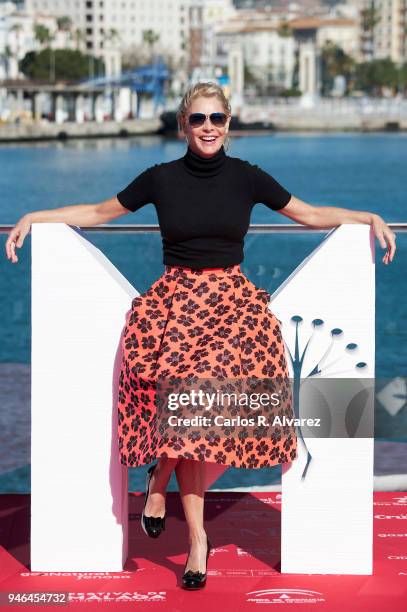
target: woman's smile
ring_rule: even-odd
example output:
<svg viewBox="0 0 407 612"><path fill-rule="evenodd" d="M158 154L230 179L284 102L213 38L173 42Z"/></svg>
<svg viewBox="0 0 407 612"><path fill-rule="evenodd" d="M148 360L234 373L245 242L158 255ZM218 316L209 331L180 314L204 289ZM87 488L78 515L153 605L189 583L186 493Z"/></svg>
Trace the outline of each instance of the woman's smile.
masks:
<svg viewBox="0 0 407 612"><path fill-rule="evenodd" d="M229 128L230 116L224 126L219 127L212 124L209 116L213 113L225 113L225 110L220 100L214 96L210 97L201 96L193 100L188 110L188 115L184 118L183 125L183 130L188 142L189 147L194 153L202 157L210 157L216 154L220 149L224 143ZM188 121L187 117L194 113L203 113L206 117L205 122L198 127L191 126Z"/></svg>

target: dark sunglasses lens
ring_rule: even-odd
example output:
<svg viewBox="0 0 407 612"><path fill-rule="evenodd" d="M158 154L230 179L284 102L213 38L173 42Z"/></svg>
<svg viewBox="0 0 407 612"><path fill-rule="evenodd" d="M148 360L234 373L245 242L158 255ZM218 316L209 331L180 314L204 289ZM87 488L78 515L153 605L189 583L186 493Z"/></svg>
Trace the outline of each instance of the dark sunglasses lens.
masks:
<svg viewBox="0 0 407 612"><path fill-rule="evenodd" d="M217 127L222 127L226 124L226 120L227 120L226 114L222 113L213 113L210 115L210 119L213 125Z"/></svg>
<svg viewBox="0 0 407 612"><path fill-rule="evenodd" d="M196 127L200 126L204 124L206 118L204 114L202 113L192 113L189 117L189 125L192 127Z"/></svg>

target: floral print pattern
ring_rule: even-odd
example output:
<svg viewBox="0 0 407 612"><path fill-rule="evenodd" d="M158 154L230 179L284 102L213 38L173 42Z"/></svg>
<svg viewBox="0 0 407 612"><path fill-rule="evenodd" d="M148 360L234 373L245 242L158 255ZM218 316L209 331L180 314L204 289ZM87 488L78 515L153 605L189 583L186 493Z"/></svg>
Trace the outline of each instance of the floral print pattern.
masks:
<svg viewBox="0 0 407 612"><path fill-rule="evenodd" d="M266 291L255 286L243 273L238 263L224 268L193 269L165 264L165 271L146 292L134 298L127 316L122 341L123 356L119 380L118 405L118 438L121 463L133 467L148 464L160 457L182 457L242 468L254 469L292 461L297 457L297 441L294 428L282 427L266 438L260 427L253 436L241 431L237 434L234 427L224 425L222 432L180 429L181 435L163 436L158 426L156 396L158 380L178 377L188 382L198 376L204 379L244 379L248 377L283 380L289 377L280 323L268 307L270 296ZM293 418L291 395L287 392L278 415Z"/></svg>

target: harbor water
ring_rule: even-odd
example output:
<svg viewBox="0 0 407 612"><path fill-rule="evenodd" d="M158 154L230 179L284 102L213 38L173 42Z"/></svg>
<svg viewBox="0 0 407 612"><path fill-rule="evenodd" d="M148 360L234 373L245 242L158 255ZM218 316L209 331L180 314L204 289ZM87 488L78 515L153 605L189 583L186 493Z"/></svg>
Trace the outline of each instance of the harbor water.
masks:
<svg viewBox="0 0 407 612"><path fill-rule="evenodd" d="M316 205L329 205L378 213L388 222L406 222L405 170L407 166L407 134L403 133L290 133L233 137L227 154L257 164L276 178L285 188L301 199ZM183 141L155 136L141 136L136 138L80 140L44 143L0 145L0 223L13 224L28 211L54 208L72 204L94 203L111 198L147 167L183 156L186 148ZM21 249L16 249L20 261L14 265L6 259L4 246L7 236L2 234L1 239L0 330L0 492L29 492L30 447L29 434L31 299L30 235ZM383 266L381 259L384 253L376 240L376 377L389 379L406 375L407 353L407 274L407 234L399 233L397 239L397 251L394 263ZM320 242L325 234L306 232L297 234L247 234L245 242L245 258L241 265L243 271L257 285L272 293ZM143 292L163 271L161 239L159 233L106 234L86 233L86 238L101 249L139 292ZM279 481L280 466L271 469L251 470L228 470L215 485L228 487L264 485ZM385 412L376 414L376 424L384 438L391 438L396 428L406 435L407 401L395 418ZM251 223L288 223L289 219L259 203L253 209ZM150 203L138 211L124 216L111 223L157 223L155 208ZM130 470L130 490L142 490L145 467ZM385 473L390 474L406 468L399 454L390 468L387 460Z"/></svg>

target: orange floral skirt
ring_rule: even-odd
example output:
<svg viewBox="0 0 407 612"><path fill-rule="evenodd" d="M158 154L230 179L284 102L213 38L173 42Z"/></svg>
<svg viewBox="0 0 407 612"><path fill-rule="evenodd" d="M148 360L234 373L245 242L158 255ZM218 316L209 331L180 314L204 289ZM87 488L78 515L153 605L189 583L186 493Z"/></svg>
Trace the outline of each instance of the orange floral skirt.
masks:
<svg viewBox="0 0 407 612"><path fill-rule="evenodd" d="M269 309L270 294L252 283L242 271L239 263L228 267L196 269L181 266L165 265L165 271L146 292L134 298L127 316L122 341L123 356L119 380L118 407L118 438L121 464L134 467L150 463L160 457L187 458L241 468L261 468L292 461L297 457L297 441L294 427L286 426L284 417L292 419L294 415L284 343L281 332L281 323ZM181 381L226 381L271 380L281 383L280 403L275 414L284 422L267 431L261 427L246 428L227 425L176 427L168 434L168 430L163 432L159 402L157 397L160 381L180 380ZM232 413L238 418L239 408Z"/></svg>

